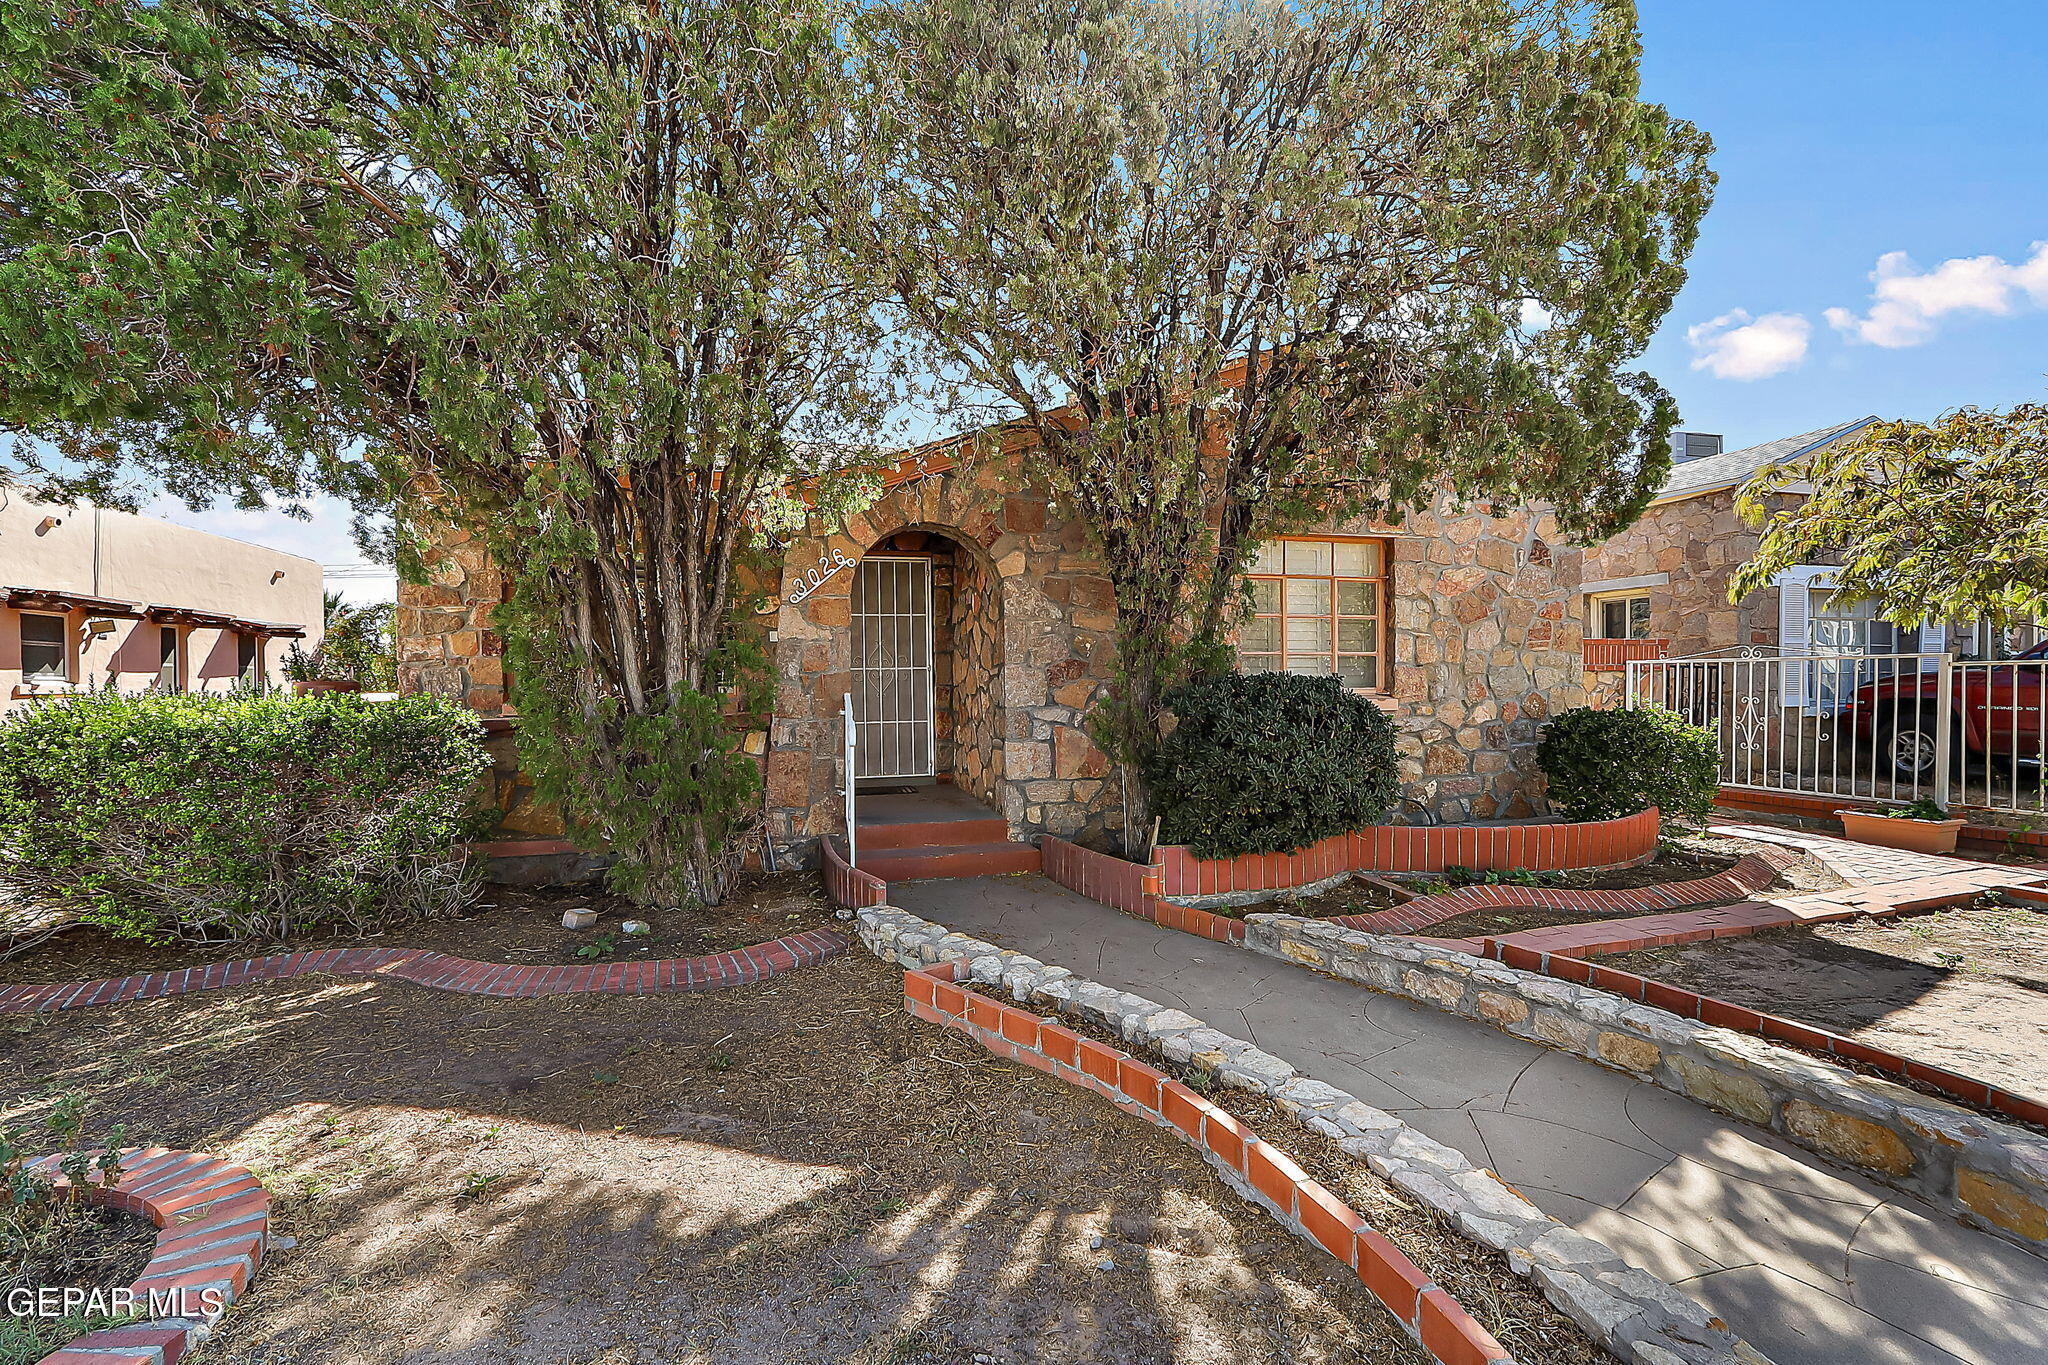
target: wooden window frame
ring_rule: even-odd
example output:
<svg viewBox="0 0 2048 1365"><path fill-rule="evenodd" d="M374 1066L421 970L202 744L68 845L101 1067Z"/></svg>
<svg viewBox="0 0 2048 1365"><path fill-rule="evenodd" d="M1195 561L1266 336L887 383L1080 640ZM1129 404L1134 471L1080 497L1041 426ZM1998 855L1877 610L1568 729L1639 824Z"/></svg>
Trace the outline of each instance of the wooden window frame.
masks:
<svg viewBox="0 0 2048 1365"><path fill-rule="evenodd" d="M188 636L185 628L177 625L159 623L157 640L160 663L155 675L153 686L157 690L168 693L183 693L186 689ZM173 643L173 655L170 661L172 677L168 685L164 682L163 643L167 634Z"/></svg>
<svg viewBox="0 0 2048 1365"><path fill-rule="evenodd" d="M1338 612L1338 583L1365 583L1373 585L1374 615L1374 684L1349 689L1359 694L1383 697L1391 695L1391 614L1393 563L1393 541L1388 537L1338 534L1301 534L1269 538L1260 545L1321 544L1333 547L1342 544L1360 544L1378 547L1380 572L1376 577L1335 573L1335 552L1331 556L1332 572L1325 574L1288 572L1284 562L1280 573L1247 572L1248 583L1262 580L1279 583L1280 609L1277 613L1255 612L1255 618L1278 621L1278 651L1254 653L1253 658L1278 658L1280 672L1287 672L1295 652L1288 648L1286 622L1291 619L1330 621L1329 675L1341 677L1339 659L1357 655L1340 649L1340 623L1349 613ZM1325 617L1290 616L1286 602L1288 580L1328 582L1330 611Z"/></svg>
<svg viewBox="0 0 2048 1365"><path fill-rule="evenodd" d="M237 663L236 682L253 690L261 689L265 677L264 642L261 635L250 632L236 632ZM246 668L242 664L241 654L245 646L249 652L249 662Z"/></svg>
<svg viewBox="0 0 2048 1365"><path fill-rule="evenodd" d="M1646 607L1645 634L1641 636L1629 635L1614 636L1606 634L1605 611L1607 604L1615 602L1629 602L1639 599L1651 604L1651 594L1648 590L1639 588L1606 592L1592 595L1589 599L1592 607L1593 625L1601 633L1589 634L1588 638L1614 640L1634 640L1655 638L1650 632L1649 612L1653 610L1653 605ZM1625 618L1624 629L1628 626Z"/></svg>
<svg viewBox="0 0 2048 1365"><path fill-rule="evenodd" d="M75 684L77 676L77 654L73 645L69 615L64 613L22 610L17 613L17 640L21 655L21 681L25 685ZM30 643L27 636L26 625L30 618L56 621L59 627L57 645L59 652L60 675L55 677L32 673L27 663L26 653ZM40 645L50 642L36 641Z"/></svg>

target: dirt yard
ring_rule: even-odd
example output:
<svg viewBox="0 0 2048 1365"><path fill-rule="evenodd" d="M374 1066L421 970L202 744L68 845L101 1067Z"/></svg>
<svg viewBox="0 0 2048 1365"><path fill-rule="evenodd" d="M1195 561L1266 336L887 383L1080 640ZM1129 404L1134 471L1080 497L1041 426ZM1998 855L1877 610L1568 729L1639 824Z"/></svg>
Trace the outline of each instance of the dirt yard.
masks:
<svg viewBox="0 0 2048 1365"><path fill-rule="evenodd" d="M1910 917L1853 921L1630 953L1601 960L1608 965L1832 1030L2048 1100L2048 913L1981 901L1977 907Z"/></svg>
<svg viewBox="0 0 2048 1365"><path fill-rule="evenodd" d="M1417 1362L1421 1356L1348 1273L1227 1190L1188 1149L1098 1100L903 1014L899 974L858 951L758 986L698 995L492 1001L383 982L311 978L56 1015L0 1019L0 1122L27 1122L68 1091L91 1096L90 1124L128 1123L130 1140L215 1152L253 1167L275 1194L281 1248L206 1352L222 1365L498 1365L766 1365L770 1362L1135 1363Z"/></svg>
<svg viewBox="0 0 2048 1365"><path fill-rule="evenodd" d="M74 926L0 964L0 980L9 984L116 977L297 950L336 947L423 948L485 961L546 965L629 961L638 958L687 957L721 952L829 924L832 914L814 873L771 875L748 872L725 904L710 912L685 909L650 912L596 887L526 889L489 885L467 916L451 920L402 924L372 937L305 937L290 942L151 946L110 936L91 926ZM601 919L593 929L573 932L561 928L562 913L571 906L598 910ZM629 919L648 923L650 933L626 936L618 927Z"/></svg>

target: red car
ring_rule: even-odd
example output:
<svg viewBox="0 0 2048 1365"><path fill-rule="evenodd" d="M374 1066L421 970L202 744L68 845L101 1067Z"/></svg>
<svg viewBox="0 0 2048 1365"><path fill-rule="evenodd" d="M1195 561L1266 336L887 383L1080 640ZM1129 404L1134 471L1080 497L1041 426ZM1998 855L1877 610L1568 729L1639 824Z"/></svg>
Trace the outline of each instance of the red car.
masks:
<svg viewBox="0 0 2048 1365"><path fill-rule="evenodd" d="M2002 772L2004 764L2037 764L2048 755L2048 640L2011 660L1956 664L1952 671L1951 750L1954 761L1980 760ZM1878 760L1891 765L1899 780L1921 782L1931 777L1936 767L1939 712L1939 673L1927 671L1903 673L1859 686L1839 712L1860 739L1875 743Z"/></svg>

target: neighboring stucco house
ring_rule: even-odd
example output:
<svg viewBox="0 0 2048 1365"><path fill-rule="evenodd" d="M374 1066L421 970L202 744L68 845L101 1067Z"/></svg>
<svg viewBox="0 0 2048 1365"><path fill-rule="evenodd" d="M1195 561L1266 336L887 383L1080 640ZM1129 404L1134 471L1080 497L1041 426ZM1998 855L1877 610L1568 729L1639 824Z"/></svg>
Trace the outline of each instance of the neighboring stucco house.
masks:
<svg viewBox="0 0 2048 1365"><path fill-rule="evenodd" d="M1045 832L1095 843L1116 842L1122 797L1110 764L1089 740L1083 722L1113 675L1114 602L1088 533L1028 476L1026 448L956 466L950 446L915 451L887 472L885 495L844 527L815 525L787 546L768 610L776 705L769 728L749 738L765 769L767 835L777 855L807 860L817 837L841 829L842 699L855 698L858 783L865 789L946 784L997 811L1018 839ZM1393 526L1351 520L1264 547L1251 575L1260 614L1238 641L1244 666L1336 675L1386 708L1401 734L1404 803L1396 818L1423 822L1519 817L1541 810L1542 781L1533 758L1541 720L1587 699L1581 652L1580 552L1562 544L1553 516L1523 509L1456 511L1446 502ZM503 596L500 576L471 541L453 532L429 584L399 588L400 687L459 697L488 716L506 714L503 671L489 614ZM499 758L507 833L555 834L549 813L532 807Z"/></svg>
<svg viewBox="0 0 2048 1365"><path fill-rule="evenodd" d="M241 685L279 684L286 640L302 640L310 651L322 635L322 567L312 560L131 513L95 507L43 504L15 488L0 488L0 678L7 688L0 705L12 710L34 699L97 687L219 692Z"/></svg>

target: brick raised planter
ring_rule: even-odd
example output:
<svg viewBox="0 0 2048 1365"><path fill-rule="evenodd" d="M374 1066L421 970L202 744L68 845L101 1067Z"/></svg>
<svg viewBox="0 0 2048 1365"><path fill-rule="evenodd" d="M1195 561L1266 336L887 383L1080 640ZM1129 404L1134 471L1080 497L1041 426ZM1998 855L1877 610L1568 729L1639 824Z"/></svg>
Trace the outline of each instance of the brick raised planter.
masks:
<svg viewBox="0 0 2048 1365"><path fill-rule="evenodd" d="M1256 951L1411 999L1637 1076L1721 1112L1779 1133L1795 1143L1947 1209L1964 1222L2048 1254L2048 1144L2036 1133L1736 1031L1729 1023L1754 1021L1760 1034L1763 1016L1573 958L1547 955L1541 973L1406 939L1381 936L1292 915L1251 915L1244 946ZM1839 1055L1858 1060L1878 1052L1790 1021L1774 1020L1775 1035L1820 1052L1845 1044ZM1973 1087L1970 1079L1899 1058L1906 1076ZM1607 988L1641 991L1632 999Z"/></svg>
<svg viewBox="0 0 2048 1365"><path fill-rule="evenodd" d="M66 1010L314 974L390 977L434 989L494 997L521 998L570 993L617 994L677 993L751 983L839 954L850 945L842 934L821 928L732 951L700 957L572 966L550 966L484 963L424 950L334 948L85 982L0 986L0 1014Z"/></svg>
<svg viewBox="0 0 2048 1365"><path fill-rule="evenodd" d="M247 1290L267 1250L270 1197L250 1171L217 1158L189 1152L156 1148L125 1150L121 1182L110 1187L95 1182L77 1186L55 1171L59 1156L37 1162L70 1197L147 1217L159 1229L153 1257L130 1287L135 1309L152 1320L87 1334L44 1358L39 1365L173 1365L202 1340L231 1304Z"/></svg>
<svg viewBox="0 0 2048 1365"><path fill-rule="evenodd" d="M1231 942L1243 939L1245 927L1241 920L1169 901L1160 894L1161 875L1159 867L1148 867L1112 855L1089 850L1049 835L1040 837L1043 875L1089 898L1139 918L1216 941Z"/></svg>
<svg viewBox="0 0 2048 1365"><path fill-rule="evenodd" d="M1354 872L1431 873L1458 866L1482 870L1520 868L1548 871L1630 866L1655 855L1661 815L1654 809L1609 821L1453 826L1374 826L1334 836L1293 853L1252 855L1229 859L1198 859L1184 846L1161 846L1154 854L1161 875L1160 894L1170 899L1246 897L1307 886Z"/></svg>
<svg viewBox="0 0 2048 1365"><path fill-rule="evenodd" d="M1437 1288L1411 1260L1326 1187L1306 1175L1286 1152L1263 1140L1232 1115L1159 1070L1123 1052L1020 1008L958 985L965 964L951 963L905 971L905 1008L919 1018L964 1032L990 1051L1104 1096L1124 1111L1168 1130L1203 1156L1239 1192L1261 1206L1289 1230L1313 1242L1350 1269L1434 1360L1446 1365L1508 1365L1512 1358L1496 1339L1444 1290Z"/></svg>

